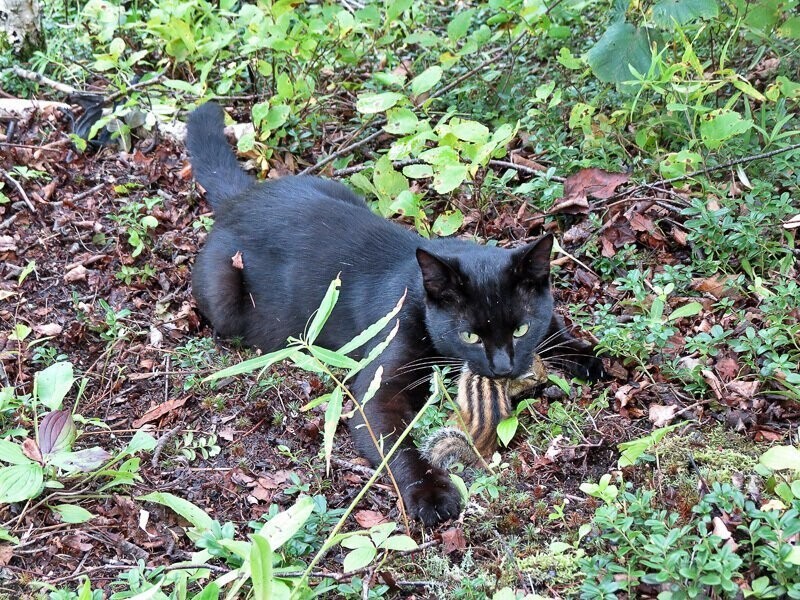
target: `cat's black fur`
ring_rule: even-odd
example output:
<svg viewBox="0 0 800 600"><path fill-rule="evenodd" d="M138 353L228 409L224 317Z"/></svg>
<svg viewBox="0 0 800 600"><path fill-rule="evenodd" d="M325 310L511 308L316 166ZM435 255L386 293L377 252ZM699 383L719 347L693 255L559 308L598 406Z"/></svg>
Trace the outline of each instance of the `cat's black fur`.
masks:
<svg viewBox="0 0 800 600"><path fill-rule="evenodd" d="M425 358L448 357L466 361L473 372L490 377L515 377L526 371L543 342L558 348L554 353L577 352L576 370L585 377L599 377L603 365L563 331L559 320L554 317L549 281L550 235L514 251L453 239L427 240L372 213L362 199L343 185L313 177L288 177L260 183L242 171L223 135L223 112L216 104L206 104L191 113L186 141L196 179L204 188L215 213L215 225L194 265L193 292L200 310L222 336L242 337L246 342L267 351L281 347L288 337L301 334L332 280L341 272L340 298L316 343L335 350L390 311L407 289L407 296L401 312L399 333L377 361L357 376L351 392L362 398L379 364L384 368L380 390L364 407L372 430L388 450L426 399L427 386L413 386L421 372L403 367ZM390 465L408 510L428 525L458 516L459 495L446 472L427 463L410 443L397 454ZM374 464L380 462L380 454L359 417L351 419L351 431L358 450ZM461 332L475 332L482 340L470 345L460 337ZM244 269L233 268L232 257L241 251ZM525 335L514 339L512 332L525 323L529 328Z"/></svg>

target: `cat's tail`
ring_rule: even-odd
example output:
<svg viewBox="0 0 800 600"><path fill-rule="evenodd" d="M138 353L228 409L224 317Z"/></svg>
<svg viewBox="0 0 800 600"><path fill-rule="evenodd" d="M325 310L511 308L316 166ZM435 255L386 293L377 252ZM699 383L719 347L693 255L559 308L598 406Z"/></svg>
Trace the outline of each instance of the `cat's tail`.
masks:
<svg viewBox="0 0 800 600"><path fill-rule="evenodd" d="M202 105L191 113L188 120L186 143L194 176L206 191L207 198L213 209L217 210L224 201L245 191L255 183L255 179L249 175L242 169L224 135L224 112L218 104L209 102Z"/></svg>

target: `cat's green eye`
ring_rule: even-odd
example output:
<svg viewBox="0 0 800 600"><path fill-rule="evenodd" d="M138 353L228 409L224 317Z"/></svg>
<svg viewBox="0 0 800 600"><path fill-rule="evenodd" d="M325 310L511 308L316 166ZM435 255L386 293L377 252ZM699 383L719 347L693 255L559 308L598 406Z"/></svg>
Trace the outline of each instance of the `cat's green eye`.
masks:
<svg viewBox="0 0 800 600"><path fill-rule="evenodd" d="M463 341L469 344L476 344L480 342L480 337L476 334L471 332L463 331L458 334Z"/></svg>
<svg viewBox="0 0 800 600"><path fill-rule="evenodd" d="M523 324L513 331L513 336L517 338L524 336L527 333L529 329L529 325L527 324Z"/></svg>

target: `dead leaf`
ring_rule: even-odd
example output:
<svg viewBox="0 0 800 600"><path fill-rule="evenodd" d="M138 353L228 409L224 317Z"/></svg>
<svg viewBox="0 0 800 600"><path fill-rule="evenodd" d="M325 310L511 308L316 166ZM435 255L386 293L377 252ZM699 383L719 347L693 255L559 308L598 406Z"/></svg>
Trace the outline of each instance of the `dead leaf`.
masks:
<svg viewBox="0 0 800 600"><path fill-rule="evenodd" d="M231 259L232 261L232 265L235 269L242 270L244 268L242 255L241 251L237 251Z"/></svg>
<svg viewBox="0 0 800 600"><path fill-rule="evenodd" d="M782 511L786 509L786 505L779 499L773 498L768 501L759 508L764 512L775 511Z"/></svg>
<svg viewBox="0 0 800 600"><path fill-rule="evenodd" d="M747 381L738 380L734 381L730 381L727 385L727 389L736 395L746 400L752 399L755 395L758 389L759 383L758 381Z"/></svg>
<svg viewBox="0 0 800 600"><path fill-rule="evenodd" d="M66 536L62 538L62 544L67 547L82 552L89 552L94 547L90 544L83 541L86 539L86 534L79 532L77 534Z"/></svg>
<svg viewBox="0 0 800 600"><path fill-rule="evenodd" d="M0 252L12 252L17 250L17 247L14 238L11 236L2 235L4 236L0 236Z"/></svg>
<svg viewBox="0 0 800 600"><path fill-rule="evenodd" d="M617 187L628 181L629 175L622 173L612 173L596 168L588 168L581 170L567 178L564 184L564 196L549 212L554 213L562 213L573 214L586 213L589 209L588 198L605 199L612 197Z"/></svg>
<svg viewBox="0 0 800 600"><path fill-rule="evenodd" d="M465 537L462 529L460 528L454 527L445 531L441 534L444 553L449 554L457 551L461 551L465 550L467 546Z"/></svg>
<svg viewBox="0 0 800 600"><path fill-rule="evenodd" d="M648 418L653 424L657 428L663 427L671 423L675 416L678 410L678 407L674 405L666 405L651 404L648 411Z"/></svg>
<svg viewBox="0 0 800 600"><path fill-rule="evenodd" d="M800 228L800 214L799 214L792 217L787 221L783 223L783 226L786 230Z"/></svg>
<svg viewBox="0 0 800 600"><path fill-rule="evenodd" d="M716 361L715 368L720 377L723 382L727 382L735 379L739 372L740 367L737 361L733 358L729 356L725 356Z"/></svg>
<svg viewBox="0 0 800 600"><path fill-rule="evenodd" d="M387 522L390 520L384 515L378 511L362 510L355 513L354 517L356 521L361 527L368 528Z"/></svg>
<svg viewBox="0 0 800 600"><path fill-rule="evenodd" d="M236 433L235 429L229 426L226 426L221 429L218 434L220 438L230 442L233 441Z"/></svg>
<svg viewBox="0 0 800 600"><path fill-rule="evenodd" d="M33 439L27 438L21 444L22 451L25 456L34 461L41 463L42 461L42 455L39 446Z"/></svg>
<svg viewBox="0 0 800 600"><path fill-rule="evenodd" d="M137 429L145 424L156 420L173 410L179 408L185 404L189 396L184 396L180 398L171 399L164 402L149 410L143 415L132 423L133 428Z"/></svg>
<svg viewBox="0 0 800 600"><path fill-rule="evenodd" d="M60 334L63 330L61 326L55 323L47 323L49 324L36 325L32 328L36 333L43 336L56 336Z"/></svg>
<svg viewBox="0 0 800 600"><path fill-rule="evenodd" d="M77 265L65 274L64 277L65 282L71 283L79 281L84 281L87 277L87 269L82 265Z"/></svg>
<svg viewBox="0 0 800 600"><path fill-rule="evenodd" d="M150 340L150 345L155 348L160 348L162 344L163 340L163 333L159 329L151 325L149 334Z"/></svg>
<svg viewBox="0 0 800 600"><path fill-rule="evenodd" d="M722 384L719 378L715 373L707 369L704 369L700 371L705 380L709 385L717 400L722 400L724 394L723 393Z"/></svg>
<svg viewBox="0 0 800 600"><path fill-rule="evenodd" d="M731 534L727 527L721 518L717 516L713 518L712 522L713 526L712 534L719 537L724 540L731 538Z"/></svg>
<svg viewBox="0 0 800 600"><path fill-rule="evenodd" d="M0 545L0 566L4 566L8 565L10 561L13 556L13 546L9 545Z"/></svg>

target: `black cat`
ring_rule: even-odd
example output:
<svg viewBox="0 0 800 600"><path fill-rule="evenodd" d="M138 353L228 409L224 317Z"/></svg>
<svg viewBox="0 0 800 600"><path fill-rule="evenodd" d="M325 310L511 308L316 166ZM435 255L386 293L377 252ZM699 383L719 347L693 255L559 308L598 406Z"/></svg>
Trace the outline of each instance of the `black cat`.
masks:
<svg viewBox="0 0 800 600"><path fill-rule="evenodd" d="M407 297L400 313L400 331L380 358L357 376L351 390L357 398L364 394L379 363L384 369L381 388L364 408L373 431L387 450L426 399L427 385L414 385L421 377L416 365L431 365L436 357L467 364L474 373L490 377L518 377L530 367L534 353L570 354L575 373L594 379L602 373L602 363L588 352L586 344L570 338L554 314L549 279L550 235L515 251L480 245L457 239L428 240L372 213L362 199L341 184L312 177L286 177L276 181L258 182L241 169L223 134L223 111L216 104L204 104L189 117L187 144L195 177L204 188L215 213L215 224L194 266L193 291L198 307L220 335L240 338L268 352L282 346L288 337L301 334L332 280L341 272L341 295L316 344L336 349L390 311L407 289ZM427 463L409 442L389 464L410 513L429 525L458 516L461 501L446 472ZM351 430L357 449L375 465L381 456L359 417L351 419ZM232 257L240 251L244 269L233 268Z"/></svg>

